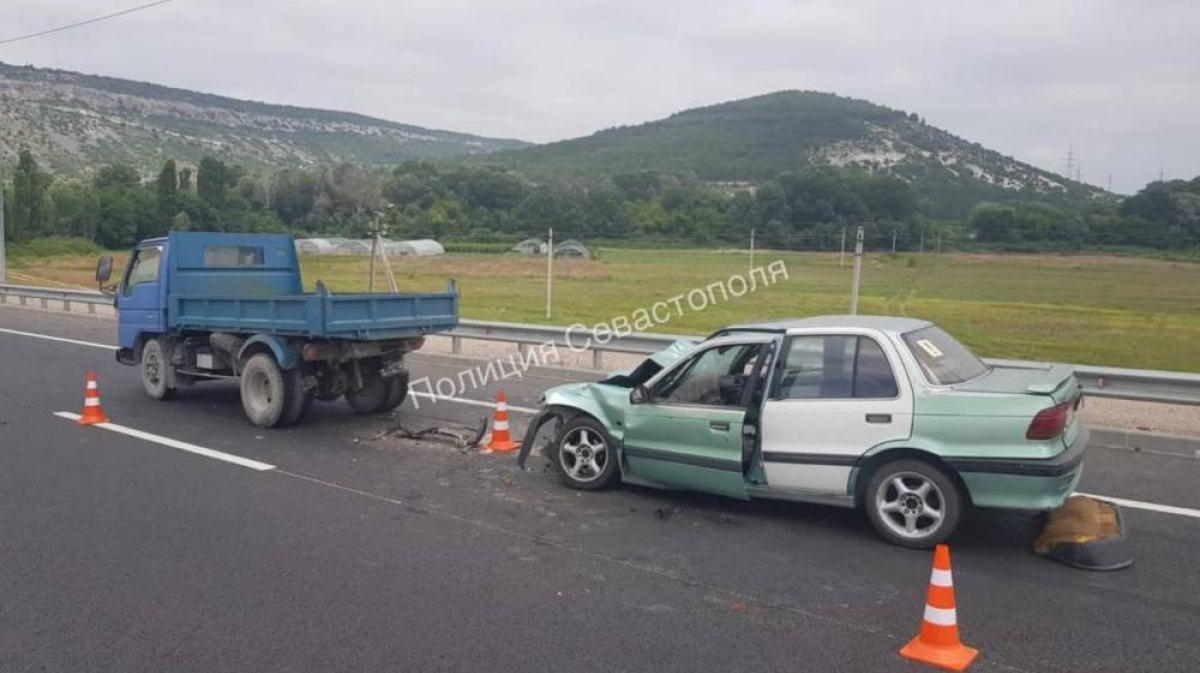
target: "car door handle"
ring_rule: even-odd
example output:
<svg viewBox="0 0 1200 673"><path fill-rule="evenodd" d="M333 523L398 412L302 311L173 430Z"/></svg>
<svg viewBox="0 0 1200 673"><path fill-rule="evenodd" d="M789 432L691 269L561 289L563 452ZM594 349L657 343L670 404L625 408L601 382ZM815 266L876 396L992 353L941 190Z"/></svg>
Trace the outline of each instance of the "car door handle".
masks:
<svg viewBox="0 0 1200 673"><path fill-rule="evenodd" d="M729 422L710 421L710 427L712 430L723 431L728 431L730 427Z"/></svg>
<svg viewBox="0 0 1200 673"><path fill-rule="evenodd" d="M873 424L888 424L892 422L892 418L891 414L866 414L866 422Z"/></svg>

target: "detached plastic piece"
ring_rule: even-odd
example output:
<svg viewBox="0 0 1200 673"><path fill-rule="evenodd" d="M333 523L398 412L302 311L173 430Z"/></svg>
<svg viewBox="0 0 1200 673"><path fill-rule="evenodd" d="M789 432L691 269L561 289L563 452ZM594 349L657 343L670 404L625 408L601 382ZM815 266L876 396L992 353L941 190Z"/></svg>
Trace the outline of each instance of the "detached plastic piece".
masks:
<svg viewBox="0 0 1200 673"><path fill-rule="evenodd" d="M1077 495L1069 498L1063 506L1049 513L1043 531L1034 544L1034 553L1077 568L1100 571L1118 570L1132 565L1132 556L1126 536L1120 511L1113 503Z"/></svg>

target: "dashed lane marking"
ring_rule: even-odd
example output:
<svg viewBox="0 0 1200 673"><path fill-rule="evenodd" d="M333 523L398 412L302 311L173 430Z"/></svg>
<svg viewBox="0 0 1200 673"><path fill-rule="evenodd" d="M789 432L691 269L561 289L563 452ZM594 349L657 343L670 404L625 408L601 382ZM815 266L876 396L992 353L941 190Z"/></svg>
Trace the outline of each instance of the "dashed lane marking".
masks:
<svg viewBox="0 0 1200 673"><path fill-rule="evenodd" d="M117 350L117 347L111 345L72 339L42 334L21 331L4 328L0 328L0 333L37 338L45 340L103 349L113 351Z"/></svg>
<svg viewBox="0 0 1200 673"><path fill-rule="evenodd" d="M458 397L452 397L440 396L433 394L410 391L409 395L418 397L432 399L434 403L444 401L455 402L468 405L492 408L498 407L496 402ZM510 411L514 411L527 414L535 414L539 413L539 409L508 404L506 408Z"/></svg>
<svg viewBox="0 0 1200 673"><path fill-rule="evenodd" d="M95 427L202 456L230 463L258 471L273 470L277 466L210 449L193 444L112 423L103 423L94 425ZM81 415L70 412L54 412L55 416L69 420L78 421Z"/></svg>
<svg viewBox="0 0 1200 673"><path fill-rule="evenodd" d="M1141 501L1119 498L1103 495L1076 492L1075 494L1110 502L1114 504L1132 509L1136 509L1200 519L1200 510L1170 505L1165 505Z"/></svg>
<svg viewBox="0 0 1200 673"><path fill-rule="evenodd" d="M113 351L117 350L116 346L94 342L90 342L42 334L21 331L4 328L0 328L0 333L3 333L77 345L85 346ZM435 403L441 401L454 402L468 405L492 408L497 407L495 402L458 397L445 397L427 393L410 392L410 395L432 399ZM527 414L536 414L540 410L533 408L509 405L509 410Z"/></svg>

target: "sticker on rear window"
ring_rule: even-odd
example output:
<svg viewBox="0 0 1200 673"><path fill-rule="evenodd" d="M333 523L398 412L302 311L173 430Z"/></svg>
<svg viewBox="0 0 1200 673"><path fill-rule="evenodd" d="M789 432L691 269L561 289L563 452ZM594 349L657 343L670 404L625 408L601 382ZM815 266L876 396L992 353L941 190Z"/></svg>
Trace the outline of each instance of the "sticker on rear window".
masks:
<svg viewBox="0 0 1200 673"><path fill-rule="evenodd" d="M938 358L943 356L943 352L939 349L930 341L926 339L920 339L915 341L918 346L932 357Z"/></svg>

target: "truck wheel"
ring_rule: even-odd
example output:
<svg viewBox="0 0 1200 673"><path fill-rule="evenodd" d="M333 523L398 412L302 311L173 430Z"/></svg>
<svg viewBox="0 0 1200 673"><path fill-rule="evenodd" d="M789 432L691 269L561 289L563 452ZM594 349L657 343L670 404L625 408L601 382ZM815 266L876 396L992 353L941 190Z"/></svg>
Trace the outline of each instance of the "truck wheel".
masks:
<svg viewBox="0 0 1200 673"><path fill-rule="evenodd" d="M870 521L880 535L893 544L916 549L928 549L945 540L954 532L959 522L963 506L963 498L956 483L938 467L920 460L902 459L881 466L871 477L864 495L864 504Z"/></svg>
<svg viewBox="0 0 1200 673"><path fill-rule="evenodd" d="M281 425L293 425L303 418L310 408L316 395L315 389L304 390L302 378L298 370L290 371L283 372L285 379L290 378L290 384L293 388L293 392L290 396L290 406L286 409Z"/></svg>
<svg viewBox="0 0 1200 673"><path fill-rule="evenodd" d="M396 376L386 379L387 387L387 392L384 402L378 411L388 412L392 411L401 405L407 397L408 393L409 374L406 372Z"/></svg>
<svg viewBox="0 0 1200 673"><path fill-rule="evenodd" d="M298 387L294 380L299 377L297 370L283 371L269 353L256 353L249 358L241 372L241 398L246 417L258 427L271 428L285 424L286 412L293 406Z"/></svg>
<svg viewBox="0 0 1200 673"><path fill-rule="evenodd" d="M578 416L562 425L550 448L551 461L563 482L569 487L584 490L599 490L615 484L619 477L616 455L611 438L602 424L588 416Z"/></svg>
<svg viewBox="0 0 1200 673"><path fill-rule="evenodd" d="M386 382L377 371L370 372L364 371L362 375L364 386L360 389L347 391L345 395L346 400L355 413L362 414L374 413L381 410L388 396L388 387Z"/></svg>
<svg viewBox="0 0 1200 673"><path fill-rule="evenodd" d="M150 339L145 342L142 352L140 368L141 376L145 391L151 398L164 401L172 398L175 393L170 361L166 355L162 342L158 339Z"/></svg>

